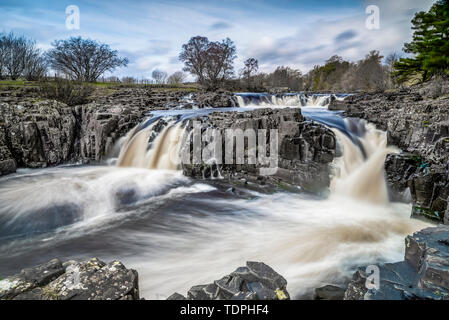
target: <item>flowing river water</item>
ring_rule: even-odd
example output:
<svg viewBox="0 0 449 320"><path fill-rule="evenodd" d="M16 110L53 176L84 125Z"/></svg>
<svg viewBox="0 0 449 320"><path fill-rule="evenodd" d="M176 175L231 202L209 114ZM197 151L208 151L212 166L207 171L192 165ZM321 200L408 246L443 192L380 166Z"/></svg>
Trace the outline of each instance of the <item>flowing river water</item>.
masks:
<svg viewBox="0 0 449 320"><path fill-rule="evenodd" d="M139 272L139 284L142 296L148 299L164 299L176 291L183 294L193 285L209 283L231 272L248 261L264 261L288 280L287 289L294 298L309 298L313 289L329 283L338 284L348 279L356 266L403 260L404 237L427 226L424 222L410 219L410 204L389 203L383 168L385 156L397 150L387 146L386 135L371 125L342 118L337 114L326 109L330 96L289 95L280 97L265 95L238 94L240 111L263 107L281 108L290 107L301 108L305 117L328 125L335 132L342 155L333 162L334 172L328 197L288 191L267 194L249 190L242 193L231 192L229 184L220 179L195 180L183 176L167 155L169 142L177 144L183 130L179 123L164 127L152 141L150 150L146 148L158 119L177 114L184 118L218 110L211 109L159 111L119 141L115 158L101 166L65 166L43 169L21 169L15 174L0 178L0 278L12 275L20 270L53 259L81 259L95 257L108 261L117 259Z"/></svg>

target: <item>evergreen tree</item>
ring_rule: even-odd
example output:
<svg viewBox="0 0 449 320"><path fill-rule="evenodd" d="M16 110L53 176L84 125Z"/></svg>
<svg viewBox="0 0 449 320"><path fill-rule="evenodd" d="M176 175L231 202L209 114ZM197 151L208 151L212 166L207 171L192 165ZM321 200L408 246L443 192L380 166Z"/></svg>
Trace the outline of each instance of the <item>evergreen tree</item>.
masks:
<svg viewBox="0 0 449 320"><path fill-rule="evenodd" d="M404 52L414 55L412 57L406 58L401 58L395 65L396 70L395 74L400 81L405 81L416 75L420 75L423 81L429 80L432 76L444 74L449 75L449 0L438 0L431 8L428 12L420 12L416 14L412 21L414 33L412 42L404 44Z"/></svg>

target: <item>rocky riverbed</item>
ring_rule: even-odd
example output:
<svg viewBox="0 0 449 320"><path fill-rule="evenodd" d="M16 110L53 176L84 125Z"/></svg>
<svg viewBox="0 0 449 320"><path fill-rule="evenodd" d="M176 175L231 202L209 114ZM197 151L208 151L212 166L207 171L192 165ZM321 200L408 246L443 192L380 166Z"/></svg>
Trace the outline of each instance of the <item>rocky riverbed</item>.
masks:
<svg viewBox="0 0 449 320"><path fill-rule="evenodd" d="M236 107L236 100L228 91L214 93L126 88L121 88L113 91L93 96L88 104L71 107L57 101L40 98L34 90L4 91L0 93L0 175L12 174L18 168L39 168L76 163L99 163L113 153L115 144L147 116L149 111L177 108ZM391 199L414 203L411 215L439 223L449 224L448 202L449 184L445 167L449 148L449 98L444 96L436 99L428 97L419 90L409 90L391 93L356 94L342 101L332 100L330 108L344 110L346 116L365 119L388 133L388 143L400 148L402 153L388 155L385 166ZM263 109L244 112L214 112L207 116L188 120L187 128L193 128L194 121L199 121L202 131L212 128L222 131L229 129L279 130L279 167L274 175L262 176L258 172L262 167L244 165L183 165L184 175L196 178L223 176L235 184L251 182L261 190L267 186L299 188L312 192L326 189L330 183L330 164L339 153L334 132L321 124L306 120L298 109L282 110ZM449 269L447 247L449 230L444 226L422 230L406 239L405 261L397 263L381 265L381 290L367 290L365 284L367 276L365 266L357 271L348 287L329 285L315 290L317 299L375 299L411 299L432 298L447 299L449 290L447 275ZM0 282L0 299L139 299L137 272L127 268L120 262L105 263L96 259L84 261L62 261L56 260L21 272ZM192 287L187 294L188 299L288 299L287 281L264 263L249 263L221 279L209 284ZM187 297L177 293L169 299L183 299Z"/></svg>

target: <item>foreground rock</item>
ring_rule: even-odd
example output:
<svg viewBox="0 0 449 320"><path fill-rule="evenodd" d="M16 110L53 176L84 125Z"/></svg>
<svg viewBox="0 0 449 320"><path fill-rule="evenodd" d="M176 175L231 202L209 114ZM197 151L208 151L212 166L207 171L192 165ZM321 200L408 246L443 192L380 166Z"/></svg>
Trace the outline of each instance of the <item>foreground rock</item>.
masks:
<svg viewBox="0 0 449 320"><path fill-rule="evenodd" d="M107 264L93 257L93 259L81 262L73 261L68 261L63 263L57 259L51 260L50 262L31 268L22 270L19 274L0 281L0 300L139 300L138 275L135 270L127 269L120 261L114 261Z"/></svg>
<svg viewBox="0 0 449 320"><path fill-rule="evenodd" d="M380 272L380 288L367 290L366 286L366 280L369 275L365 272L365 268L361 268L353 275L353 281L349 284L345 295L345 299L350 300L386 300L423 299L428 299L449 300L449 226L442 225L437 227L428 228L415 233L413 236L408 236L405 241L406 245L405 260L397 263L389 263L379 266Z"/></svg>
<svg viewBox="0 0 449 320"><path fill-rule="evenodd" d="M211 114L206 118L191 119L187 125L187 130L193 130L195 122L199 123L202 134L213 128L218 130L222 138L223 146L221 155L222 159L217 166L215 162L208 164L183 164L183 170L185 175L198 178L223 176L227 178L232 178L241 174L253 176L258 176L260 182L265 182L267 177L278 179L279 184L286 182L300 187L304 190L312 192L322 191L330 185L329 170L329 165L333 160L336 154L336 139L334 133L323 125L306 121L299 109L261 109L248 112L217 112ZM254 134L254 139L258 138L259 133L266 132L263 136L266 140L262 141L258 140L258 147L266 143L264 150L270 150L271 139L270 134L273 129L278 135L278 153L278 160L270 164L271 158L266 163L260 162L258 157L254 164L249 164L247 160L241 158L238 164L234 151L227 153L225 144L226 130L231 130L235 133L240 129L242 134L247 131ZM234 154L233 164L227 164L226 157ZM245 142L244 151L245 158L248 154L249 146ZM208 141L203 140L202 150L208 149ZM268 168L273 168L265 174L261 174Z"/></svg>
<svg viewBox="0 0 449 320"><path fill-rule="evenodd" d="M315 293L314 298L316 300L343 300L345 293L346 289L337 286L331 285L326 285L326 286L318 288L315 289Z"/></svg>
<svg viewBox="0 0 449 320"><path fill-rule="evenodd" d="M232 273L213 283L205 285L198 285L191 288L188 292L186 297L178 293L171 295L167 300L260 300L289 300L290 297L286 289L287 281L270 267L263 263L259 262L247 262L246 267L239 267Z"/></svg>

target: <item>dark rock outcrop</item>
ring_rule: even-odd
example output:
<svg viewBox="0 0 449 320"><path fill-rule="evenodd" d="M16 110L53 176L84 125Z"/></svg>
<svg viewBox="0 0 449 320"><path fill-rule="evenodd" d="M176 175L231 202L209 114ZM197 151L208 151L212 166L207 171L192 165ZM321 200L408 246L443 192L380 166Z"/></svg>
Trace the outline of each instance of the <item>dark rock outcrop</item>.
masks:
<svg viewBox="0 0 449 320"><path fill-rule="evenodd" d="M115 89L110 93L97 94L90 98L91 102L84 105L70 107L60 102L38 98L37 90L31 90L28 88L20 90L0 91L0 175L14 173L17 167L39 168L64 164L81 162L85 163L102 161L113 148L115 142L141 121L149 111L163 109L170 107L170 103L175 104L189 93L185 91L155 90L143 88L127 88Z"/></svg>
<svg viewBox="0 0 449 320"><path fill-rule="evenodd" d="M354 274L352 282L348 286L345 296L346 300L389 300L428 299L449 300L449 226L439 225L441 226L424 229L412 235L414 236L408 236L405 240L406 245L405 258L402 262L384 264L379 266L380 284L378 288L372 288L368 290L366 287L366 281L369 275L365 272L365 268L361 268Z"/></svg>
<svg viewBox="0 0 449 320"><path fill-rule="evenodd" d="M405 152L422 157L427 162L441 165L445 165L448 159L449 143L449 97L444 97L434 100L423 100L423 97L415 91L402 91L394 93L384 93L353 95L346 98L345 103L349 105L345 113L348 116L362 118L374 124L379 128L388 132L389 143L400 148Z"/></svg>
<svg viewBox="0 0 449 320"><path fill-rule="evenodd" d="M0 103L0 130L4 135L0 140L0 148L5 151L2 153L2 157L7 157L14 160L17 166L22 167L36 168L49 166L71 161L73 154L73 146L75 141L76 123L76 118L71 108L61 103L54 101L45 100L36 102L26 101L15 104Z"/></svg>
<svg viewBox="0 0 449 320"><path fill-rule="evenodd" d="M187 298L178 293L171 295L167 300L260 300L289 300L290 296L286 289L287 281L270 267L263 263L259 262L247 262L245 267L239 267L232 273L213 283L204 285L198 285L191 288L187 294Z"/></svg>
<svg viewBox="0 0 449 320"><path fill-rule="evenodd" d="M323 125L306 121L302 115L299 109L262 109L249 112L218 112L210 114L207 118L200 118L192 120L187 124L187 129L192 131L195 120L200 123L202 133L211 128L219 129L223 141L225 141L226 131L240 129L253 131L257 137L259 130L266 130L267 136L266 149L270 149L270 142L268 136L271 130L278 130L278 162L271 178L276 178L299 186L304 190L313 192L325 190L329 185L329 164L334 160L336 144L334 133ZM226 164L225 153L227 152L225 144L223 143L221 163L208 165L203 163L199 164L183 164L184 175L200 178L222 175L230 179L240 173L256 176L260 175L261 169L268 166L262 163L248 164L247 160L243 163ZM207 148L207 142L202 141L202 149ZM247 155L248 147L246 143L245 148L245 156ZM265 181L264 177L259 180Z"/></svg>
<svg viewBox="0 0 449 320"><path fill-rule="evenodd" d="M230 107L239 107L236 99L232 92L227 91L223 90L219 90L217 91L210 91L198 92L194 94L194 98L197 104L200 108L211 107L215 108Z"/></svg>
<svg viewBox="0 0 449 320"><path fill-rule="evenodd" d="M127 269L120 261L114 261L107 264L95 258L89 260L80 262L74 261L68 261L63 263L57 259L51 260L50 262L31 268L22 270L19 274L12 276L0 281L0 300L139 300L138 275L135 270Z"/></svg>
<svg viewBox="0 0 449 320"><path fill-rule="evenodd" d="M343 300L345 293L346 289L337 286L331 285L328 285L315 289L315 293L314 298L316 300Z"/></svg>

